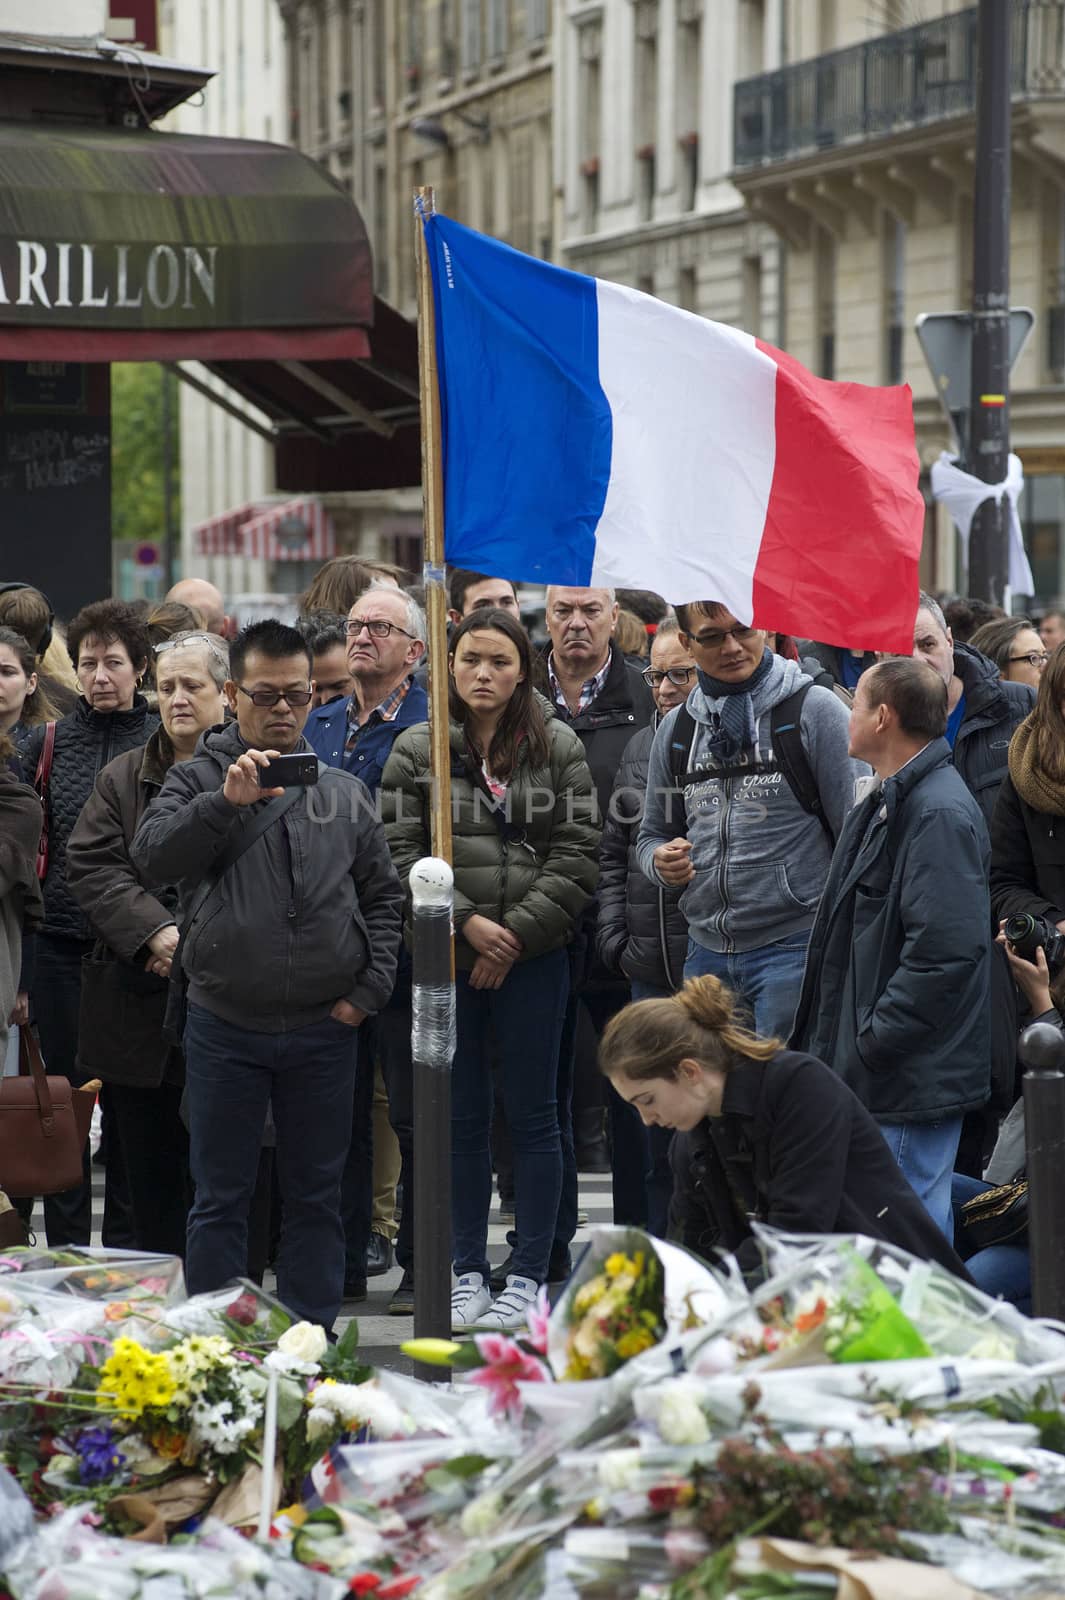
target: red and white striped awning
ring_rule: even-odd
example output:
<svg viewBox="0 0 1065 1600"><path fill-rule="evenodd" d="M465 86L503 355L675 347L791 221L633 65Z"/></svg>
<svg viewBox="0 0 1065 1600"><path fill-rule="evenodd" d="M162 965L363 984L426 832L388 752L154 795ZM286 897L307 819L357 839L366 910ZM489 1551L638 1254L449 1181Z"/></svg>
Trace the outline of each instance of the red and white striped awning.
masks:
<svg viewBox="0 0 1065 1600"><path fill-rule="evenodd" d="M272 506L246 522L240 530L244 553L249 556L279 562L303 560L327 560L336 554L335 530L328 512L318 499L294 499Z"/></svg>
<svg viewBox="0 0 1065 1600"><path fill-rule="evenodd" d="M192 528L192 536L197 554L208 556L213 555L228 556L245 554L243 531L246 524L261 514L264 508L262 502L249 502L237 508L219 514Z"/></svg>

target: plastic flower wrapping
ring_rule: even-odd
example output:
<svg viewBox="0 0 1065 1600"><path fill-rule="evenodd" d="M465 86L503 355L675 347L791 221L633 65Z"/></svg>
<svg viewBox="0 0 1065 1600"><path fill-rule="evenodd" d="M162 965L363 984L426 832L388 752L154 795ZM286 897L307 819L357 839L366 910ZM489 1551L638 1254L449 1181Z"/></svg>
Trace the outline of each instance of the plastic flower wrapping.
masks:
<svg viewBox="0 0 1065 1600"><path fill-rule="evenodd" d="M854 1600L958 1600L1065 1593L1065 1329L1025 1317L937 1268L865 1238L787 1238L762 1229L765 1281L751 1290L729 1262L710 1265L633 1229L600 1228L553 1309L542 1296L523 1331L414 1343L413 1352L455 1368L451 1384L430 1384L360 1364L354 1323L336 1346L251 1285L185 1299L177 1267L111 1253L90 1263L34 1259L0 1272L5 1311L0 1336L0 1443L9 1472L0 1476L0 1572L14 1600L221 1595L512 1600L611 1595L623 1600L738 1600L842 1594Z"/></svg>

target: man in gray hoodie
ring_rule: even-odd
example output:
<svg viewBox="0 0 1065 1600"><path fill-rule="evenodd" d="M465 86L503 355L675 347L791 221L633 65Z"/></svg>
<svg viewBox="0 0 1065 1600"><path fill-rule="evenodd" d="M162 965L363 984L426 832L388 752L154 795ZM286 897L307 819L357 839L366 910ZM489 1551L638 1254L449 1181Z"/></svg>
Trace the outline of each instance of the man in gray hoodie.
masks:
<svg viewBox="0 0 1065 1600"><path fill-rule="evenodd" d="M836 838L853 803L855 779L869 770L849 757L847 708L830 690L813 685L798 665L771 653L763 631L744 626L720 604L709 601L676 607L682 637L698 667L698 682L685 703L662 721L651 749L646 805L637 845L639 868L655 882L685 888L679 904L690 930L684 977L715 973L747 1002L759 1034L788 1037L799 995L808 940Z"/></svg>

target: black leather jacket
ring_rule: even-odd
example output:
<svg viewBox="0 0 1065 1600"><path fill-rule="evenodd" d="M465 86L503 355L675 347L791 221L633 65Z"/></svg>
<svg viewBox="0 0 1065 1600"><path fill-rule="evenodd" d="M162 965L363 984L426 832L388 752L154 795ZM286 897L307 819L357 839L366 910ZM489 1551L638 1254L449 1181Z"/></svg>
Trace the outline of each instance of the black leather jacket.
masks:
<svg viewBox="0 0 1065 1600"><path fill-rule="evenodd" d="M637 864L635 850L647 784L649 752L658 720L657 713L654 722L634 735L625 747L604 823L601 847L596 946L599 959L611 972L657 987L674 990L681 985L687 946L687 924L677 905L681 890L669 889L648 879Z"/></svg>
<svg viewBox="0 0 1065 1600"><path fill-rule="evenodd" d="M91 928L68 887L66 875L66 849L69 836L102 768L117 756L145 744L160 722L141 695L137 695L130 711L96 712L86 700L79 698L73 711L57 722L53 760L47 797L49 818L49 869L43 885L45 911L44 934L89 942L93 936ZM45 736L46 724L33 728L17 746L25 780L32 785Z"/></svg>

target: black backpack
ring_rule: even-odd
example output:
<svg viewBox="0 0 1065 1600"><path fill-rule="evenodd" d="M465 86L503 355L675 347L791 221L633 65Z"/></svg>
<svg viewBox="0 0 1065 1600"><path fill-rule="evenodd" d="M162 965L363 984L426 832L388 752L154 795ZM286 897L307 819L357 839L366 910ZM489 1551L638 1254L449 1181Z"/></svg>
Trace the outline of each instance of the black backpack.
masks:
<svg viewBox="0 0 1065 1600"><path fill-rule="evenodd" d="M816 781L801 740L800 724L802 708L807 694L814 685L808 681L771 709L770 728L774 759L773 768L779 769L803 810L817 819L824 830L831 849L835 847L836 839L823 807ZM675 789L680 792L686 782L705 781L714 774L710 771L687 772L687 762L695 732L695 722L685 702L680 708L674 721L670 749L670 769Z"/></svg>

